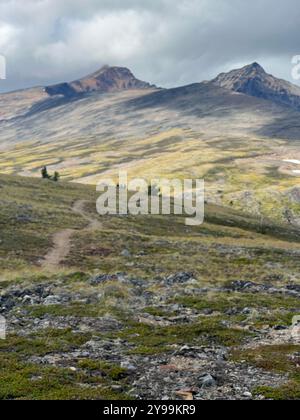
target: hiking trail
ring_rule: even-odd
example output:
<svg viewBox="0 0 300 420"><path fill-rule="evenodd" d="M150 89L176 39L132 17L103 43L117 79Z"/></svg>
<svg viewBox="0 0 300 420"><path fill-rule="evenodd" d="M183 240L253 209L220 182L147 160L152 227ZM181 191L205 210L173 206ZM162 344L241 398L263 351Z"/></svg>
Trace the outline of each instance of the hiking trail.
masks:
<svg viewBox="0 0 300 420"><path fill-rule="evenodd" d="M44 268L54 268L60 265L65 258L69 255L71 248L71 241L73 234L80 230L70 229L64 229L54 234L52 239L53 241L53 245L52 247L43 259L42 266ZM86 220L88 224L85 228L81 229L83 231L91 231L100 230L102 226L101 222L89 215L85 212L84 207L87 201L83 200L78 200L73 204L72 209L74 213L79 215Z"/></svg>

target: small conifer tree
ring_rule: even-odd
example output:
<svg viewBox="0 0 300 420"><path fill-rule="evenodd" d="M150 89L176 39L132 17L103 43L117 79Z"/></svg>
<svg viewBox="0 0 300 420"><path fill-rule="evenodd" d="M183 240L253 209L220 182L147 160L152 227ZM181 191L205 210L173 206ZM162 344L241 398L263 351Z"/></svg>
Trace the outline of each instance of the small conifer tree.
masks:
<svg viewBox="0 0 300 420"><path fill-rule="evenodd" d="M48 167L44 166L41 171L42 178L45 179L50 179L50 177L48 173L47 168Z"/></svg>
<svg viewBox="0 0 300 420"><path fill-rule="evenodd" d="M58 182L60 178L60 174L56 171L54 173L53 180L54 182Z"/></svg>

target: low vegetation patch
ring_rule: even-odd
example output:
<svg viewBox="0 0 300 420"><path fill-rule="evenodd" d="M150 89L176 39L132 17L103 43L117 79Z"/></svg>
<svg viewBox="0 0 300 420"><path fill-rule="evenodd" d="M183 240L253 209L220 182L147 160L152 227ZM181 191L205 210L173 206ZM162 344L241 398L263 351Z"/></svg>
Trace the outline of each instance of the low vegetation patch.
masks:
<svg viewBox="0 0 300 420"><path fill-rule="evenodd" d="M237 362L241 362L242 361L254 365L259 368L266 370L288 375L289 379L284 385L278 388L274 387L257 387L254 391L256 395L263 395L266 399L283 400L298 400L300 397L300 345L287 344L285 345L271 345L258 347L253 349L235 350L232 353L232 359Z"/></svg>

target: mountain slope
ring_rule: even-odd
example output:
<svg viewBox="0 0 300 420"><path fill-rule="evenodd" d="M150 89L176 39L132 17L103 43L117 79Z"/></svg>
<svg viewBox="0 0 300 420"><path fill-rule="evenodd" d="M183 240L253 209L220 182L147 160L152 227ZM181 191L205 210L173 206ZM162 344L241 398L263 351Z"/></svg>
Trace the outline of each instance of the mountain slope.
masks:
<svg viewBox="0 0 300 420"><path fill-rule="evenodd" d="M260 135L281 138L300 138L299 131L300 124L299 113L295 110L284 107L279 104L219 87L212 83L200 83L178 88L161 90L155 88L129 89L104 93L100 91L73 96L68 96L68 89L65 94L49 96L44 99L22 109L23 114L19 113L15 118L0 121L0 143L13 143L21 141L35 141L50 142L60 139L97 136L99 140L110 137L125 138L134 136L139 137L154 131L159 132L175 128L184 128L204 131L206 137L218 135L222 125L221 133L228 135ZM284 133L282 133L282 125L284 121Z"/></svg>
<svg viewBox="0 0 300 420"><path fill-rule="evenodd" d="M151 91L156 88L155 86L137 79L129 69L121 67L114 67L104 66L98 71L90 75L70 83L66 82L44 87L37 87L4 94L0 94L0 122L27 116L33 113L37 113L55 107L73 102L89 94L95 94L114 93L133 90L144 92Z"/></svg>
<svg viewBox="0 0 300 420"><path fill-rule="evenodd" d="M129 69L117 67L104 67L94 74L73 82L0 95L0 143L31 140L50 141L67 136L98 136L119 133L124 137L140 135L142 131L152 130L159 125L164 129L186 127L201 130L205 127L208 135L220 131L220 119L225 122L226 127L225 132L248 134L256 133L274 138L300 138L299 132L300 88L274 78L266 73L257 63L221 76L211 82L199 83L172 89L159 89L135 78ZM287 108L287 104L295 108Z"/></svg>
<svg viewBox="0 0 300 420"><path fill-rule="evenodd" d="M6 319L9 330L5 340L0 340L0 400L49 400L55 399L90 400L138 399L159 400L163 397L173 400L188 396L197 399L256 399L268 398L295 399L300 393L300 381L297 372L299 361L299 343L293 338L292 317L300 311L299 273L300 233L289 226L273 224L267 220L263 227L260 218L216 206L206 206L206 219L203 226L185 227L184 217L156 215L119 217L97 215L95 205L97 194L93 187L0 175L1 192L0 221L1 230L0 253L1 284L0 313ZM63 229L72 229L69 248L60 263L46 270L43 262L50 251L56 247L55 238ZM202 386L208 370L213 387ZM85 199L81 212L76 211L74 204ZM89 225L89 219L97 221L93 228Z"/></svg>
<svg viewBox="0 0 300 420"><path fill-rule="evenodd" d="M24 116L31 108L35 104L40 103L48 99L49 96L42 87L38 87L34 88L28 89L8 93L0 94L0 122L7 121L11 119Z"/></svg>
<svg viewBox="0 0 300 420"><path fill-rule="evenodd" d="M228 73L222 73L217 78L212 81L215 85L241 93L260 98L266 99L280 104L287 105L300 111L300 87L266 73L264 69L257 63L252 64L244 67L242 69L234 70Z"/></svg>

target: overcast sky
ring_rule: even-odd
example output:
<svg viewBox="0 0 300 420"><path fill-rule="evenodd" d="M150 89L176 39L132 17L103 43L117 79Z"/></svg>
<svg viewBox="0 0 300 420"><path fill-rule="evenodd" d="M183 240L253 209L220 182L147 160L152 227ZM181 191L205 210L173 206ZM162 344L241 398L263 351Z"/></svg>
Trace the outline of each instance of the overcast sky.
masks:
<svg viewBox="0 0 300 420"><path fill-rule="evenodd" d="M300 55L299 33L300 29L300 0L174 0L0 0L0 53L7 57L7 81L0 80L0 90L5 91L35 85L43 85L60 81L69 81L94 71L105 64L127 66L141 79L166 87L186 84L214 77L220 72L255 61L260 62L270 73L291 80L291 60L294 55Z"/></svg>

